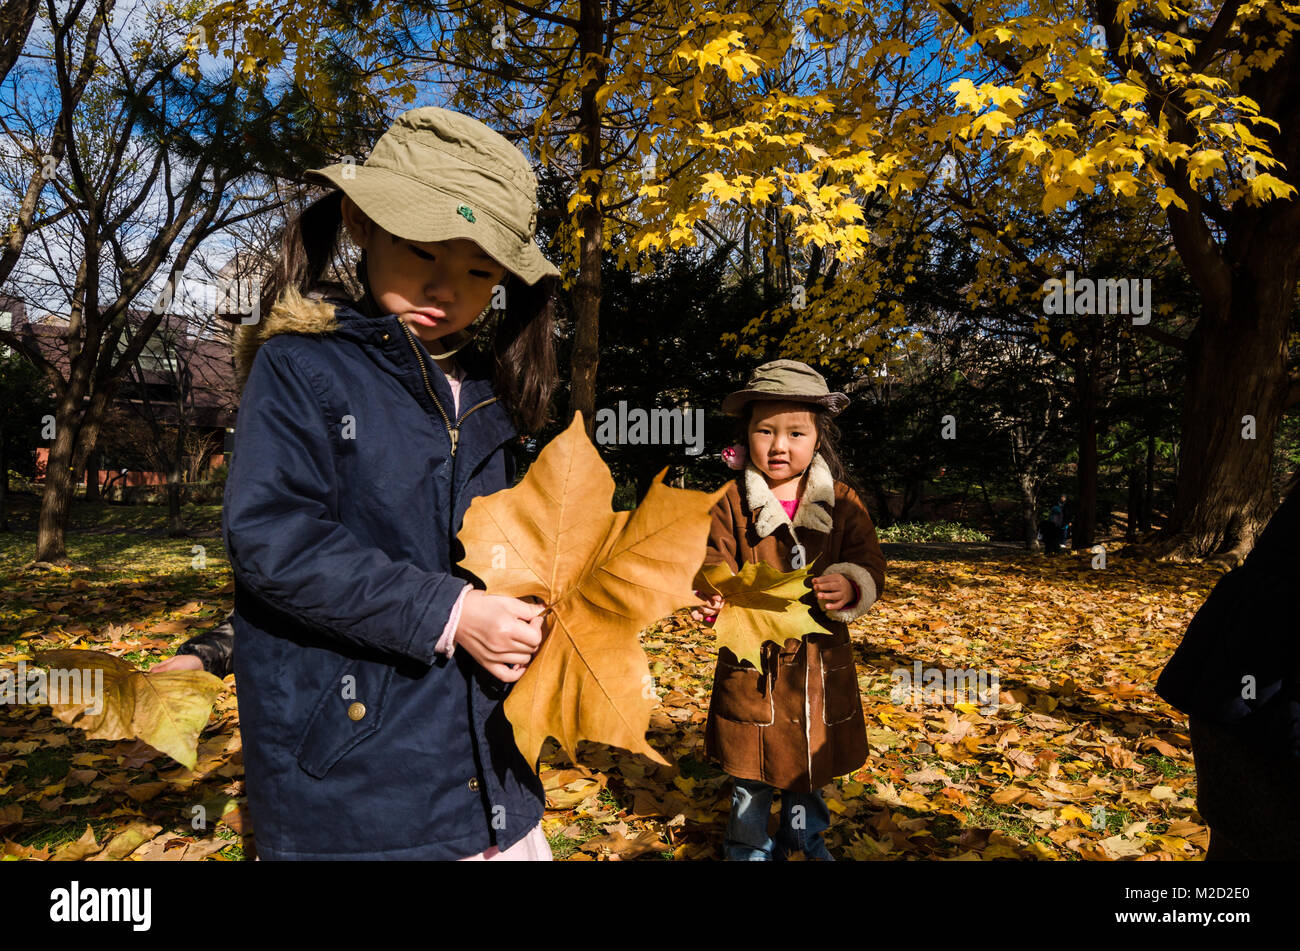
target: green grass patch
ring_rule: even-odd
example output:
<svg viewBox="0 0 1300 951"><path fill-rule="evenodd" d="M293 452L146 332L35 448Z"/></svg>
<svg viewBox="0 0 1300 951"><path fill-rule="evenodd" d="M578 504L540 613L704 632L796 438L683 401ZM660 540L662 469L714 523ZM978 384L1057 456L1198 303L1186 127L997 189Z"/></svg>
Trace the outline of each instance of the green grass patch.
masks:
<svg viewBox="0 0 1300 951"><path fill-rule="evenodd" d="M585 817L576 819L573 824L578 826L579 833L578 837L568 837L558 830L553 834L546 837L551 848L554 860L562 860L567 858L577 851L581 845L590 840L604 834L603 830L593 821Z"/></svg>
<svg viewBox="0 0 1300 951"><path fill-rule="evenodd" d="M1138 758L1139 762L1148 767L1157 771L1165 778L1176 778L1194 772L1194 765L1189 762L1180 762L1160 754L1149 754Z"/></svg>
<svg viewBox="0 0 1300 951"><path fill-rule="evenodd" d="M68 818L66 810L61 810L58 824L50 824L40 827L18 840L18 844L37 849L47 846L52 854L65 845L80 839L89 824L98 843L103 844L114 835L125 827L124 818L119 816L108 818L88 819L81 815L82 810L76 810L73 818Z"/></svg>
<svg viewBox="0 0 1300 951"><path fill-rule="evenodd" d="M956 522L939 522L900 522L878 531L879 541L891 543L967 542L986 542L991 539L987 534Z"/></svg>

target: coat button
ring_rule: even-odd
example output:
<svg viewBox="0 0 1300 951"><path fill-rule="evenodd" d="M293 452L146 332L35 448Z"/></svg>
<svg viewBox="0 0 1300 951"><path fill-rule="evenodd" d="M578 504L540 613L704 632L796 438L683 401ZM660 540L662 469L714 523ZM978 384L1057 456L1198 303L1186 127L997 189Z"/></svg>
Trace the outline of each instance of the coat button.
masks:
<svg viewBox="0 0 1300 951"><path fill-rule="evenodd" d="M364 704L358 701L350 704L347 710L347 714L350 719L354 721L360 721L366 715L366 708Z"/></svg>
<svg viewBox="0 0 1300 951"><path fill-rule="evenodd" d="M468 788L472 791L479 791L479 781L477 777L472 777L468 782Z"/></svg>
<svg viewBox="0 0 1300 951"><path fill-rule="evenodd" d="M384 335L383 333L382 339L386 341L387 340L389 339L389 334L385 333Z"/></svg>

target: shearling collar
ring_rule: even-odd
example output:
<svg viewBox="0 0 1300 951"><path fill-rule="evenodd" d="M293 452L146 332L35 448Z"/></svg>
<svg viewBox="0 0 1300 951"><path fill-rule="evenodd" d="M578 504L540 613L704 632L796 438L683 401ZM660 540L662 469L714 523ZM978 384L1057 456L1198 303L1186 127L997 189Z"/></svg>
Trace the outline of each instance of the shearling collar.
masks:
<svg viewBox="0 0 1300 951"><path fill-rule="evenodd" d="M806 483L792 524L778 499L773 494L761 472L751 463L747 464L744 476L745 497L754 521L757 534L761 538L772 534L784 524L793 528L805 527L815 531L829 533L833 523L831 511L834 505L834 481L828 466L818 452L808 469Z"/></svg>

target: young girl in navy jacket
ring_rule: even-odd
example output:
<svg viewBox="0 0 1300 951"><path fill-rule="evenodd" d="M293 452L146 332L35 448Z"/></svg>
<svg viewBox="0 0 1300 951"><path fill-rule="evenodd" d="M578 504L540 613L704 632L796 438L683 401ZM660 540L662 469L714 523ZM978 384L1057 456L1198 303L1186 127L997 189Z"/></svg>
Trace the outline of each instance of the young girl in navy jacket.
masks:
<svg viewBox="0 0 1300 951"><path fill-rule="evenodd" d="M308 173L310 179L336 188L305 210L286 230L283 257L261 297L262 319L239 327L235 350L242 395L223 512L223 537L235 576L234 657L248 796L259 859L376 859L551 858L540 824L545 799L535 772L516 749L501 703L541 643L541 606L486 593L459 569L456 535L472 498L508 487L514 479L511 445L544 422L555 383L552 330L557 271L536 246L536 180L524 156L504 138L470 117L428 106L401 115L361 166L343 163ZM344 228L361 250L354 294L326 280Z"/></svg>

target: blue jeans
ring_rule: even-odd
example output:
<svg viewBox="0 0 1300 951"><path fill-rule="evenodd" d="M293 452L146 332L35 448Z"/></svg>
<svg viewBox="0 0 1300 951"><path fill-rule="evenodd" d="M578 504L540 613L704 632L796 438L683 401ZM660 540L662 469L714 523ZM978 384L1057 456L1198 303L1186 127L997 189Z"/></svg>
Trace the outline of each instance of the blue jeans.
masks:
<svg viewBox="0 0 1300 951"><path fill-rule="evenodd" d="M725 837L724 856L726 860L760 861L782 861L790 851L801 851L809 859L833 860L822 839L822 833L828 828L830 817L820 789L805 794L781 790L780 825L774 842L767 831L772 799L777 788L760 782L733 777L732 806Z"/></svg>

